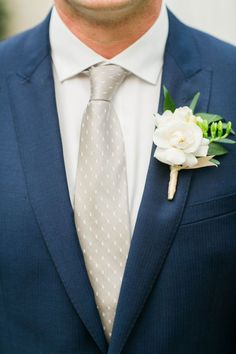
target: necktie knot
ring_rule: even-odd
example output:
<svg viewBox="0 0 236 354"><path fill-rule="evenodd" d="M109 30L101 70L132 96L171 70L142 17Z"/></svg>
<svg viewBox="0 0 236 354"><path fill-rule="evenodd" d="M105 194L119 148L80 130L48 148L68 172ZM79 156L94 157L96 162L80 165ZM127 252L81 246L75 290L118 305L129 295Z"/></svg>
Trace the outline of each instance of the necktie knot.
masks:
<svg viewBox="0 0 236 354"><path fill-rule="evenodd" d="M98 100L111 101L113 96L120 85L124 79L127 75L127 71L121 67L117 65L113 64L109 64L107 65L103 65L93 66L89 69L91 88L91 96L90 100Z"/></svg>

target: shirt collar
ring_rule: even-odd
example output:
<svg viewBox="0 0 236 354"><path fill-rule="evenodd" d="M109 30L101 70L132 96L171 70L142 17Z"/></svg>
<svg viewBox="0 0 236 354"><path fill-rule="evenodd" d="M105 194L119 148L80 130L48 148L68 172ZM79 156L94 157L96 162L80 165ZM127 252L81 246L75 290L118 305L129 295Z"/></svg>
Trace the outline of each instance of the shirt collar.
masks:
<svg viewBox="0 0 236 354"><path fill-rule="evenodd" d="M156 84L163 65L164 55L165 48L169 30L169 24L167 10L163 3L159 17L150 29L146 33L130 46L116 56L109 60L101 56L87 46L74 35L67 27L61 19L57 11L54 6L51 17L49 35L50 36L51 52L53 62L60 81L62 82L77 75L91 66L101 62L117 64L142 79L152 84Z"/></svg>

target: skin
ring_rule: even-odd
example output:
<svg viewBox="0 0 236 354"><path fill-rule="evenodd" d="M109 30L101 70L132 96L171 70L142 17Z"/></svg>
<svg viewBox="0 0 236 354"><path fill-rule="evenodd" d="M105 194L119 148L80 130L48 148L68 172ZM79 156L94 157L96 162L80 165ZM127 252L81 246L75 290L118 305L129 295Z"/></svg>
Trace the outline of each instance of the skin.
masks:
<svg viewBox="0 0 236 354"><path fill-rule="evenodd" d="M109 59L117 55L137 40L154 24L160 13L162 0L55 0L55 5L60 16L63 21L73 34L80 39L83 43L105 58Z"/></svg>

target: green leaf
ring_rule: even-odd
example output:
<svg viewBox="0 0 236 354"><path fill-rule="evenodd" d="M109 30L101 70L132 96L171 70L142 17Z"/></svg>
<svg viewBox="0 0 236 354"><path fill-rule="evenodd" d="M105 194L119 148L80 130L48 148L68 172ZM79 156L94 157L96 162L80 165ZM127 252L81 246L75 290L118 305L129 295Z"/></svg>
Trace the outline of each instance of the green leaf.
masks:
<svg viewBox="0 0 236 354"><path fill-rule="evenodd" d="M200 97L200 92L199 92L196 94L195 95L190 105L190 110L191 108L194 114L194 112Z"/></svg>
<svg viewBox="0 0 236 354"><path fill-rule="evenodd" d="M170 94L168 90L165 86L163 86L164 96L165 100L164 98L164 105L163 109L164 111L169 110L172 112L174 112L176 108L176 105Z"/></svg>
<svg viewBox="0 0 236 354"><path fill-rule="evenodd" d="M197 113L196 116L198 116L204 120L207 120L209 124L213 122L217 122L221 120L222 120L224 119L220 116L215 114L201 113Z"/></svg>
<svg viewBox="0 0 236 354"><path fill-rule="evenodd" d="M228 151L225 147L218 143L214 142L212 143L210 143L208 153L209 156L219 156L224 155L228 153Z"/></svg>
<svg viewBox="0 0 236 354"><path fill-rule="evenodd" d="M217 167L218 166L220 165L220 161L219 161L215 159L211 159L210 162L214 163Z"/></svg>
<svg viewBox="0 0 236 354"><path fill-rule="evenodd" d="M231 139L223 138L225 139L221 139L217 142L219 143L230 144L235 144L236 142L236 141L235 141Z"/></svg>

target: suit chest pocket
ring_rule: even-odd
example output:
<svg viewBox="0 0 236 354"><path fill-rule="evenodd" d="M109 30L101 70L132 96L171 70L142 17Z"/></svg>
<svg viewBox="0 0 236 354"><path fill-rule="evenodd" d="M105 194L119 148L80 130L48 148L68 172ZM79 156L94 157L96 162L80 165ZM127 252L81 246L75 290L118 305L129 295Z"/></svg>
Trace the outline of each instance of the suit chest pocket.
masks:
<svg viewBox="0 0 236 354"><path fill-rule="evenodd" d="M232 213L232 217L236 219L236 193L234 194L225 196L212 200L207 201L192 205L187 205L184 213L182 218L181 225L182 226L194 223L211 221L210 220L216 218L222 218L225 216L230 216ZM235 232L236 234L236 229Z"/></svg>

